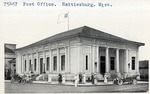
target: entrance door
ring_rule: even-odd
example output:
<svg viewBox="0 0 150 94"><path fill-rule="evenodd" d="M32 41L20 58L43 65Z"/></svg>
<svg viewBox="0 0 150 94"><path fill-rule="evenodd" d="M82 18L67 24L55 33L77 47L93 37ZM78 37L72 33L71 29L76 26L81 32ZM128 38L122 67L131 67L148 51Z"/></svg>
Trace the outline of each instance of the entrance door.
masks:
<svg viewBox="0 0 150 94"><path fill-rule="evenodd" d="M105 71L105 56L101 56L100 59L100 73L104 75Z"/></svg>
<svg viewBox="0 0 150 94"><path fill-rule="evenodd" d="M43 66L43 58L40 58L40 74L42 74Z"/></svg>

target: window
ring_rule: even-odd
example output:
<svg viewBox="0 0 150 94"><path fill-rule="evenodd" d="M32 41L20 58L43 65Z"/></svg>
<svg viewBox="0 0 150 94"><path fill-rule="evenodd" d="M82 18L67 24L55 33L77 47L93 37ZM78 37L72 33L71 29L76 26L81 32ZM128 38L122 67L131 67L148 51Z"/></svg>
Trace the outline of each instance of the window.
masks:
<svg viewBox="0 0 150 94"><path fill-rule="evenodd" d="M44 68L43 73L45 73L45 63L43 63L43 68L44 66L43 70Z"/></svg>
<svg viewBox="0 0 150 94"><path fill-rule="evenodd" d="M100 60L101 58L101 62L104 62L105 64L105 56L101 56Z"/></svg>
<svg viewBox="0 0 150 94"><path fill-rule="evenodd" d="M86 55L86 70L88 70L88 55Z"/></svg>
<svg viewBox="0 0 150 94"><path fill-rule="evenodd" d="M135 70L135 57L132 57L132 70Z"/></svg>
<svg viewBox="0 0 150 94"><path fill-rule="evenodd" d="M110 60L110 69L113 70L115 69L115 57L111 57Z"/></svg>
<svg viewBox="0 0 150 94"><path fill-rule="evenodd" d="M46 60L47 64L47 70L49 70L49 58L48 56Z"/></svg>
<svg viewBox="0 0 150 94"><path fill-rule="evenodd" d="M43 70L43 58L40 58L40 63L39 70L40 68L40 73L41 75L44 71Z"/></svg>
<svg viewBox="0 0 150 94"><path fill-rule="evenodd" d="M25 63L25 72L26 70L26 59L24 65Z"/></svg>
<svg viewBox="0 0 150 94"><path fill-rule="evenodd" d="M61 70L65 70L65 55L62 55L61 58Z"/></svg>
<svg viewBox="0 0 150 94"><path fill-rule="evenodd" d="M36 59L34 59L34 69L36 72Z"/></svg>
<svg viewBox="0 0 150 94"><path fill-rule="evenodd" d="M57 56L54 56L53 59L53 70L57 70Z"/></svg>
<svg viewBox="0 0 150 94"><path fill-rule="evenodd" d="M29 71L31 71L31 60L29 60Z"/></svg>

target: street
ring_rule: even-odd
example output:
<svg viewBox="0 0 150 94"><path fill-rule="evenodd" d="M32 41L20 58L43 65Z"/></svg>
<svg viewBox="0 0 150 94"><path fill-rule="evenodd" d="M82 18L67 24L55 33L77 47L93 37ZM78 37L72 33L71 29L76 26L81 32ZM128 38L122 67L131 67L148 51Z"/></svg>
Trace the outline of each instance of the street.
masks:
<svg viewBox="0 0 150 94"><path fill-rule="evenodd" d="M76 87L68 85L61 85L55 84L57 85L45 84L34 83L32 84L24 84L26 85L18 84L19 83L12 84L9 82L5 82L5 93L94 93L107 92L105 93L114 92L148 92L148 83L142 83L135 85L129 85L129 84L118 86L120 85L107 85L91 86L80 86Z"/></svg>

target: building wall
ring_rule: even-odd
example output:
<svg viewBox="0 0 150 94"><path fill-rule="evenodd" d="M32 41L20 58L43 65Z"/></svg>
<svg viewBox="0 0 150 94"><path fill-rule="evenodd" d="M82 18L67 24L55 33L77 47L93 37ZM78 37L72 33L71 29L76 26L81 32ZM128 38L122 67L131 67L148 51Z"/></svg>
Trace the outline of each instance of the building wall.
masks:
<svg viewBox="0 0 150 94"><path fill-rule="evenodd" d="M4 63L5 71L5 79L10 80L10 77L13 72L12 70L16 69L12 66L11 65L11 60L15 59L15 52L14 54L13 50L16 49L16 44L10 44L6 43L5 45L4 43L4 47L5 51L4 54L4 58L5 62L4 60L5 64ZM15 62L14 63L15 65Z"/></svg>
<svg viewBox="0 0 150 94"><path fill-rule="evenodd" d="M91 49L92 50L91 48L93 47L89 46L83 46L83 51L82 56L83 68L82 66L83 72L87 73L91 73L92 71L92 66L93 68L92 62L93 64L92 59L92 57L91 59L92 55ZM86 67L87 65L87 69ZM87 63L87 64L86 65L86 63Z"/></svg>
<svg viewBox="0 0 150 94"><path fill-rule="evenodd" d="M15 50L16 48L16 44L7 44L6 42L5 47L6 47L10 49Z"/></svg>
<svg viewBox="0 0 150 94"><path fill-rule="evenodd" d="M5 53L5 57L4 55L5 59L5 65L7 66L6 69L10 69L10 61L15 58L15 54L13 53Z"/></svg>
<svg viewBox="0 0 150 94"><path fill-rule="evenodd" d="M134 58L137 59L139 57L135 55L138 53L134 50L131 50L130 52L131 54L130 59L129 63L130 61L130 68L131 72L130 70L131 74L135 74L136 73L138 68L136 66L135 70L132 70L132 62L131 64L132 60L132 57L136 57ZM136 61L135 65L137 66L138 62ZM139 71L138 70L138 72L139 72Z"/></svg>
<svg viewBox="0 0 150 94"><path fill-rule="evenodd" d="M43 71L45 68L45 72L48 73L71 73L73 74L81 72L85 72L86 74L90 74L94 72L100 72L100 56L104 56L107 57L106 52L106 48L108 48L108 57L106 63L108 60L106 72L107 71L107 69L110 74L115 74L116 72L116 52L118 48L119 50L119 71L121 74L128 73L132 74L139 73L138 66L137 61L138 63L138 47L135 45L127 45L120 43L103 40L94 39L86 38L75 37L75 38L64 40L59 41L51 43L47 43L43 45L37 47L27 48L16 52L17 69L17 73L27 73L29 72L29 68L28 66L26 72L25 70L24 72L24 61L27 60L27 67L31 58L31 61L34 67L34 65L33 61L36 57L37 61L37 65L40 66L40 62L40 58L43 58ZM110 70L110 57L113 57L111 56L115 57L115 70ZM63 71L61 71L61 55L65 55L65 70ZM54 56L57 56L57 69L55 72L53 69L53 62ZM131 67L132 58L133 56L137 59L136 60L135 70L132 70ZM46 70L47 65L46 64L46 59L47 57L51 58L49 59L50 61L49 70ZM33 70L34 73L39 73L40 71L40 67L39 68L38 66L36 71ZM88 66L88 68L85 67ZM87 64L85 63L88 62ZM130 63L130 68L129 66Z"/></svg>
<svg viewBox="0 0 150 94"><path fill-rule="evenodd" d="M12 63L11 63L10 67L11 65L11 74L15 74L16 72L16 62Z"/></svg>
<svg viewBox="0 0 150 94"><path fill-rule="evenodd" d="M116 50L115 49L111 49L109 50L109 69L111 74L115 74L116 72L115 70L116 69L116 66L115 67L114 70L111 70L111 68L110 68L111 57L114 57L115 63L116 63ZM116 65L116 64L115 65Z"/></svg>
<svg viewBox="0 0 150 94"><path fill-rule="evenodd" d="M71 73L75 73L79 71L79 66L78 62L79 64L78 60L79 56L78 58L78 47L76 46L72 46L70 47L71 49L70 48L71 53L71 57L70 55L71 61L70 59L70 64L71 68L70 66L71 70Z"/></svg>
<svg viewBox="0 0 150 94"><path fill-rule="evenodd" d="M149 61L147 60L142 60L144 61L139 61L139 69L141 80L148 80L149 78Z"/></svg>
<svg viewBox="0 0 150 94"><path fill-rule="evenodd" d="M66 66L71 66L71 62L70 64L66 62L70 62L71 58L71 51L70 51L72 46L75 46L77 42L77 38L75 38L69 41L68 40L64 41L60 41L48 44L42 45L37 47L24 49L20 51L16 51L16 53L17 63L19 63L21 59L22 61L22 63L21 63L23 68L21 70L21 72L19 68L21 68L21 67L18 66L22 66L18 64L17 64L18 70L17 68L17 73L23 72L21 73L28 73L29 71L29 61L30 59L34 67L34 61L33 61L36 57L38 67L40 65L39 61L40 63L40 58L43 58L43 63L45 66L45 68L47 67L46 63L46 59L47 57L51 58L49 59L50 67L49 65L49 70L47 70L45 69L46 74L47 73L51 72L52 73L69 72L73 71L73 69L69 68ZM61 71L60 62L61 64L61 55L65 55L65 70L63 71ZM57 69L55 72L53 69L53 57L56 56L57 56ZM26 59L27 66L26 64L27 68L25 72L24 68L24 63ZM37 71L33 70L34 73L39 73L40 69L41 68L37 67ZM78 47L79 46L75 47L75 50L79 49L78 48ZM22 57L18 57L20 56L20 53ZM43 68L44 70L44 65Z"/></svg>

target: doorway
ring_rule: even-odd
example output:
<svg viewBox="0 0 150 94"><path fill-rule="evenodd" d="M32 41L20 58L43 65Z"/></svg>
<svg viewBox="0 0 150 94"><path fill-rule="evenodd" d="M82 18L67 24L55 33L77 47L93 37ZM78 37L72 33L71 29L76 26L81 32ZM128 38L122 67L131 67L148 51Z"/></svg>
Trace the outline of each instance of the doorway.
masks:
<svg viewBox="0 0 150 94"><path fill-rule="evenodd" d="M100 72L103 76L105 72L105 66L106 68L105 61L105 56L100 56Z"/></svg>

